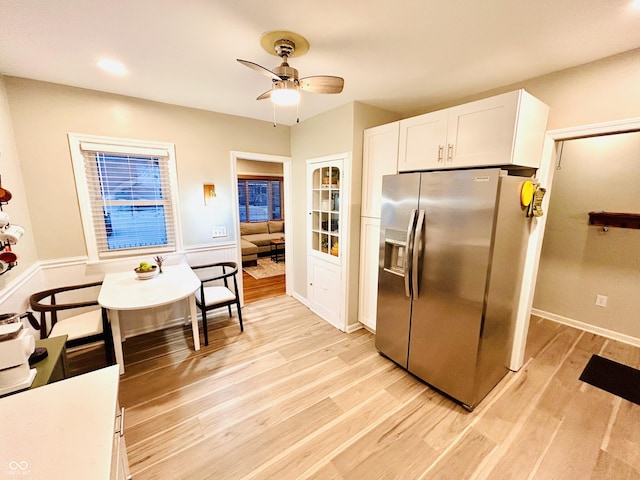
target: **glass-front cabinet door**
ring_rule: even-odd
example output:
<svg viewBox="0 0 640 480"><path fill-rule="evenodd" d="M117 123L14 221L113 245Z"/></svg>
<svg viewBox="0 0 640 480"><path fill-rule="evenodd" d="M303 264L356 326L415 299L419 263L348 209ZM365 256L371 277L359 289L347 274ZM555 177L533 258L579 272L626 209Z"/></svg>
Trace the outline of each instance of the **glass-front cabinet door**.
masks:
<svg viewBox="0 0 640 480"><path fill-rule="evenodd" d="M346 260L349 256L347 251L348 237L348 175L344 168L345 158L342 154L336 156L307 160L307 208L308 212L307 227L307 297L309 308L314 312L342 331L346 331Z"/></svg>
<svg viewBox="0 0 640 480"><path fill-rule="evenodd" d="M342 173L340 163L325 163L320 165L312 165L310 174L311 186L311 236L310 247L313 253L336 260L340 258L341 191L341 181Z"/></svg>

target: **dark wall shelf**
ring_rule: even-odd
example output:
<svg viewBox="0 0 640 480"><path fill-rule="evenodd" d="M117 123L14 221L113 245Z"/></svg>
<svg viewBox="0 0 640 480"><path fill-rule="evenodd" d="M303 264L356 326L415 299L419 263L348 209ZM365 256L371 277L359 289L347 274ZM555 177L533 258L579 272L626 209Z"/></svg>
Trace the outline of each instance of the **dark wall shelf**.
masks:
<svg viewBox="0 0 640 480"><path fill-rule="evenodd" d="M629 228L640 229L640 214L606 212L602 211L600 212L589 212L589 224L593 225L624 228Z"/></svg>

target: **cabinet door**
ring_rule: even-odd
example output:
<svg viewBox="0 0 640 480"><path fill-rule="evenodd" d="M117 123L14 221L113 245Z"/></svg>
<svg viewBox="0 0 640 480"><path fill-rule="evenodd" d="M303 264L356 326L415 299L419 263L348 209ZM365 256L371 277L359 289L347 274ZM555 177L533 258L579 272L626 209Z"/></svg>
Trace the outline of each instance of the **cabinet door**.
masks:
<svg viewBox="0 0 640 480"><path fill-rule="evenodd" d="M520 91L516 91L500 95L454 107L449 109L449 122L445 168L455 168L473 166L508 165L512 163L512 155Z"/></svg>
<svg viewBox="0 0 640 480"><path fill-rule="evenodd" d="M313 254L319 255L328 261L339 263L340 256L341 194L342 165L338 162L327 162L321 165L314 165L309 170L311 185L310 213L311 217L310 232L310 246Z"/></svg>
<svg viewBox="0 0 640 480"><path fill-rule="evenodd" d="M380 236L380 219L362 217L361 222L361 238L360 259L359 282L359 316L358 320L370 330L375 332L376 328L377 297L378 283L379 254Z"/></svg>
<svg viewBox="0 0 640 480"><path fill-rule="evenodd" d="M342 317L342 301L343 295L341 291L341 271L340 266L319 259L314 257L309 257L308 267L308 277L309 283L308 294L309 308L337 328L343 331L345 330L344 321Z"/></svg>
<svg viewBox="0 0 640 480"><path fill-rule="evenodd" d="M345 283L346 279L347 258L345 249L348 244L348 234L346 230L348 223L348 210L343 206L348 206L348 177L344 170L347 157L340 155L307 161L307 181L309 193L308 206L309 210L307 264L307 297L310 309L342 331L346 331L346 299L347 291Z"/></svg>
<svg viewBox="0 0 640 480"><path fill-rule="evenodd" d="M399 121L364 130L363 155L362 194L362 216L380 218L381 189L382 185L382 176L386 174L393 174L397 173L399 130Z"/></svg>
<svg viewBox="0 0 640 480"><path fill-rule="evenodd" d="M125 439L124 434L124 409L119 409L116 413L116 426L113 441L110 478L112 480L126 480L131 478L130 473Z"/></svg>
<svg viewBox="0 0 640 480"><path fill-rule="evenodd" d="M400 127L398 162L398 172L444 168L446 151L448 114L448 110L442 110L399 121Z"/></svg>

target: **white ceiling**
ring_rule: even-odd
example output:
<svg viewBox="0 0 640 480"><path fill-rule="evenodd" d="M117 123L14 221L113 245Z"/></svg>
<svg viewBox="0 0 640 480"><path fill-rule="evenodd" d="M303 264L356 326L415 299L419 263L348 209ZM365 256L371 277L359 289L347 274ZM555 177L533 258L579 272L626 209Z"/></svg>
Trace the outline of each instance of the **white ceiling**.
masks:
<svg viewBox="0 0 640 480"><path fill-rule="evenodd" d="M304 93L299 113L302 120L351 101L359 101L407 115L427 106L467 96L640 47L640 8L628 0L289 0L0 0L0 74L41 80L265 120L273 120L273 109L269 100L257 102L254 98L270 88L271 80L237 63L236 58L252 61L271 69L279 64L279 59L260 48L260 36L270 30L289 30L306 37L311 46L306 55L290 59L290 65L300 70L300 76L333 75L345 77L345 90L336 96ZM124 77L112 77L95 67L97 60L105 56L122 61L130 72ZM277 109L278 123L292 124L296 119L295 106Z"/></svg>

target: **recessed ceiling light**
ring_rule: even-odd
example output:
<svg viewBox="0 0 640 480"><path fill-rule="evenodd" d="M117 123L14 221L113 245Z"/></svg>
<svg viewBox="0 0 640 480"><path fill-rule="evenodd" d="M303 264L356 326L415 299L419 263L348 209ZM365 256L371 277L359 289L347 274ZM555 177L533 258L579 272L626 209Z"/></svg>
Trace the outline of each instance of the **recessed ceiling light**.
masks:
<svg viewBox="0 0 640 480"><path fill-rule="evenodd" d="M116 75L121 76L126 75L127 71L126 67L122 63L115 60L105 58L98 61L97 63L98 67L107 72Z"/></svg>

